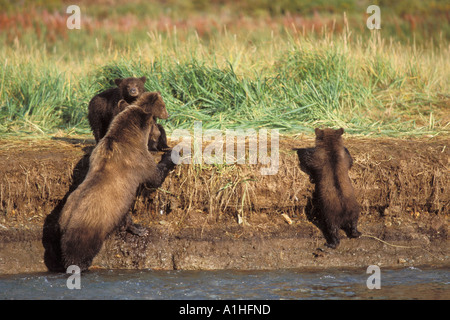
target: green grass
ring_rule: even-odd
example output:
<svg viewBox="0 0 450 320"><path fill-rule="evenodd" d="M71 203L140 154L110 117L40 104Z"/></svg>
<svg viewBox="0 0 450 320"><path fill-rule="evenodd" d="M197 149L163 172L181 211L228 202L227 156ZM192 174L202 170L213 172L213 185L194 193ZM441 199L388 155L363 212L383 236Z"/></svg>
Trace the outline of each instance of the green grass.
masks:
<svg viewBox="0 0 450 320"><path fill-rule="evenodd" d="M130 33L117 32L118 25L112 25L113 32L104 26L97 30L60 31L64 36L57 36L55 41L46 41L51 30L38 36L36 31L26 31L10 43L7 34L0 32L0 39L4 44L0 50L0 136L21 135L91 134L87 119L87 105L95 94L112 86L115 78L146 75L146 89L161 91L171 118L162 122L169 132L177 128L192 129L194 121L202 121L203 128L231 129L242 128L276 128L287 134L310 132L317 126L343 127L351 134L396 136L415 135L446 135L449 131L449 49L446 36L438 43L427 46L417 46L392 39L381 32L360 36L353 35L348 24L342 33L324 29L306 36L299 30L286 28L278 30L267 28L232 30L216 28L202 37L196 30L187 29L181 30L168 26L166 31L137 29Z"/></svg>

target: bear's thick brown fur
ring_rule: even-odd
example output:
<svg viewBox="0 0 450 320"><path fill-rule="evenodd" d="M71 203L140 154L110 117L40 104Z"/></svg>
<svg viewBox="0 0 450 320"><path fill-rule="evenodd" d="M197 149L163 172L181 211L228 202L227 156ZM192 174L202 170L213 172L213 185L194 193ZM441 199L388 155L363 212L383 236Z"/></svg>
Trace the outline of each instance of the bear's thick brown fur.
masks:
<svg viewBox="0 0 450 320"><path fill-rule="evenodd" d="M349 238L353 238L358 237L362 234L357 230L357 225L360 209L355 197L354 190L349 177L348 172L351 167L353 162L350 154L343 144L342 135L344 131L342 128L337 130L329 129L322 129L315 128L316 140L316 144L315 148L300 149L297 151L299 156L301 168L310 175L311 179L315 184L315 190L312 197L313 213L317 219L318 225L322 231L327 242L326 245L332 248L336 248L340 242L338 234L340 229L344 230Z"/></svg>
<svg viewBox="0 0 450 320"><path fill-rule="evenodd" d="M156 110L149 112L138 106L129 106L114 118L106 135L99 142L92 152L89 161L89 170L83 182L69 196L59 219L59 227L61 234L61 252L63 267L66 268L71 265L76 265L83 270L88 269L106 237L117 227L122 223L127 224L128 230L136 234L141 234L146 230L131 223L131 217L127 214L139 185L145 182L155 187L160 186L171 169L175 166L171 159L171 153L167 151L157 165L147 147L149 134L153 123L153 115L160 112Z"/></svg>
<svg viewBox="0 0 450 320"><path fill-rule="evenodd" d="M163 150L168 148L168 146L163 144L164 141L166 141L166 135L164 130L161 125L156 123L156 118L163 119L167 119L169 115L165 106L165 104L159 92L145 92L132 104L140 107L146 111L153 110L154 120L150 130L148 145L148 149L151 151ZM125 109L129 104L124 100L120 100L118 104L118 109L121 110Z"/></svg>

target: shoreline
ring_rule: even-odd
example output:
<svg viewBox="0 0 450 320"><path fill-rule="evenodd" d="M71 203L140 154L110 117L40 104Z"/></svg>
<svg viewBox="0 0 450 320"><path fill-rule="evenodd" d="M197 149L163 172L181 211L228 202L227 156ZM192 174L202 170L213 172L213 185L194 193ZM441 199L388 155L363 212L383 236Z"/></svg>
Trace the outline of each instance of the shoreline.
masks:
<svg viewBox="0 0 450 320"><path fill-rule="evenodd" d="M166 229L154 227L149 229L149 235L142 237L135 236L123 231L113 233L105 242L101 251L95 258L91 269L178 270L267 270L282 269L365 268L372 264L384 268L415 267L426 266L450 268L450 252L448 239L435 240L425 244L423 239L410 240L406 237L381 241L363 236L357 239L342 238L340 246L336 249L325 248L323 236L318 233L311 237L309 233L315 231L310 227L291 227L280 230L275 236L256 234L248 229L244 234L239 230L240 238L236 238L237 233L225 233L218 237L216 230L210 232L215 234L201 237L197 235L202 230L194 230L188 233L172 233ZM48 271L44 261L44 249L39 228L32 230L17 230L6 232L0 232L1 243L0 266L0 274L13 274Z"/></svg>

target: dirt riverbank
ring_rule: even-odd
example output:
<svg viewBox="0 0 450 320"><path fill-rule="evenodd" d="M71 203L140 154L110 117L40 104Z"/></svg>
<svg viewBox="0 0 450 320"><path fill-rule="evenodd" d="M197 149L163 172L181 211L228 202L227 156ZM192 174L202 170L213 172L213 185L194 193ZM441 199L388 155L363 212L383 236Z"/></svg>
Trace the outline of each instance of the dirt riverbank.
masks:
<svg viewBox="0 0 450 320"><path fill-rule="evenodd" d="M358 226L365 236L358 239L346 239L343 233L340 246L335 250L326 248L320 231L309 219L305 209L314 187L305 173L300 170L297 153L291 149L314 146L313 138L309 136L297 136L280 138L280 162L277 174L264 176L259 173L265 165L205 165L179 165L168 177L159 190L140 188L131 212L134 220L149 228L148 236L138 237L119 231L111 235L94 261L94 266L110 268L195 269L266 269L312 267L357 267L375 264L387 267L427 265L450 266L449 240L448 236L450 193L449 169L450 153L447 138L398 139L345 138L345 144L354 158L354 165L350 173L362 211ZM56 138L49 140L0 140L0 274L40 271L46 271L49 260L46 245L53 239L45 232L50 230L66 197L82 180L88 169L88 159L93 147L93 140Z"/></svg>

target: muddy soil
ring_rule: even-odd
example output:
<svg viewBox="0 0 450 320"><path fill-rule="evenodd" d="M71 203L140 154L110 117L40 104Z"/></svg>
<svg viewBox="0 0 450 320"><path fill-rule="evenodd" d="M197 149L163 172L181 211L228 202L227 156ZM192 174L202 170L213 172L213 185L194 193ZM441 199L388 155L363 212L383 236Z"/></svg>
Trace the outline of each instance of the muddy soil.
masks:
<svg viewBox="0 0 450 320"><path fill-rule="evenodd" d="M138 237L119 230L110 235L93 264L100 268L155 269L266 269L312 267L366 267L372 264L392 267L408 265L429 265L450 266L449 240L448 236L450 192L449 170L450 152L447 138L398 139L346 138L345 143L355 161L350 175L362 208L358 229L365 235L358 239L347 239L343 232L340 246L335 250L325 247L323 235L313 222L305 209L314 189L307 174L300 170L298 155L293 149L311 147L315 144L310 135L280 138L279 170L275 175L261 175L261 169L268 165L233 164L213 165L179 165L168 177L160 189L155 190L143 186L138 190L135 203L130 210L134 221L148 227L148 236ZM89 155L93 148L93 140L56 138L50 140L0 140L0 274L39 271L45 271L52 266L52 248L55 223L66 198L83 179L88 169Z"/></svg>

